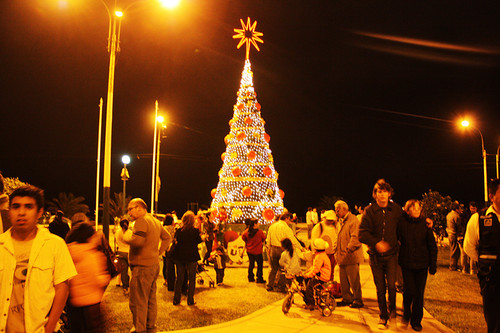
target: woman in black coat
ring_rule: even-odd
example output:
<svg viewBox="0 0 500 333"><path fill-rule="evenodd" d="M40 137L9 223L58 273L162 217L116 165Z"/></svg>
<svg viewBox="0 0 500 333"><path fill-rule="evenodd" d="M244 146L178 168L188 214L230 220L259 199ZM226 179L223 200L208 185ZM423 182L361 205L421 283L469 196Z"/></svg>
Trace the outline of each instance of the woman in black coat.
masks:
<svg viewBox="0 0 500 333"><path fill-rule="evenodd" d="M174 292L173 304L177 306L180 302L182 286L186 273L188 277L188 282L187 305L195 305L194 297L196 278L197 261L201 259L198 250L198 244L202 242L199 230L194 227L195 221L195 214L191 211L187 211L182 218L182 227L175 232L175 239L177 243L171 254L173 260L176 267L177 275L175 283Z"/></svg>
<svg viewBox="0 0 500 333"><path fill-rule="evenodd" d="M423 316L423 309L424 293L428 270L431 275L436 274L437 248L434 236L431 228L426 225L426 219L421 214L421 202L413 199L408 201L403 209L404 213L398 225L398 236L401 246L399 254L399 263L402 269L404 285L403 298L403 325L408 325L409 321L412 327L415 331L422 331L421 321Z"/></svg>

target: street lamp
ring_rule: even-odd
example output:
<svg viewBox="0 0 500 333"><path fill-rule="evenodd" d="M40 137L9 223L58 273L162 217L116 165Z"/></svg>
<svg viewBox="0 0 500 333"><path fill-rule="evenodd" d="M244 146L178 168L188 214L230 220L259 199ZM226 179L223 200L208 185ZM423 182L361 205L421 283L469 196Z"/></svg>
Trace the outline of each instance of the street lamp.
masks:
<svg viewBox="0 0 500 333"><path fill-rule="evenodd" d="M155 120L153 142L152 172L151 191L151 214L154 214L155 210L157 212L158 199L158 195L160 187L159 171L160 153L160 147L162 134L162 130L167 127L162 123L165 121L164 117L158 114L158 100L155 103ZM160 124L160 127L157 125Z"/></svg>
<svg viewBox="0 0 500 333"><path fill-rule="evenodd" d="M101 0L107 11L109 19L108 38L108 51L110 55L109 67L107 99L105 137L103 179L103 232L106 238L109 239L110 209L110 190L111 168L111 150L112 128L113 104L114 81L114 77L116 57L116 53L120 51L119 43L121 27L121 19L128 9L135 4L145 0L137 0L130 3L124 11L115 10L113 14L109 7L104 0ZM114 0L115 8L118 0ZM165 0L160 2L164 5Z"/></svg>
<svg viewBox="0 0 500 333"><path fill-rule="evenodd" d="M160 163L161 151L160 147L161 145L161 140L164 136L163 135L163 130L167 127L164 123L165 120L163 116L157 116L157 121L161 126L159 127L157 141L157 157L156 155L157 160L156 165L155 197L155 212L158 213L158 198L161 185L161 182L159 174Z"/></svg>
<svg viewBox="0 0 500 333"><path fill-rule="evenodd" d="M464 120L460 123L462 127L467 128L470 126L479 133L481 140L482 149L483 165L484 185L484 200L487 205L488 201L488 197L487 182L487 168L486 155L487 157L486 151L484 147L484 141L483 136L480 130L476 127L471 125L469 121L468 120Z"/></svg>
<svg viewBox="0 0 500 333"><path fill-rule="evenodd" d="M127 210L126 203L126 181L130 178L129 173L127 169L127 164L131 163L130 162L130 157L127 155L123 155L122 158L122 162L124 165L121 172L121 178L123 182L123 190L122 195L123 193L122 204L122 215L124 215Z"/></svg>

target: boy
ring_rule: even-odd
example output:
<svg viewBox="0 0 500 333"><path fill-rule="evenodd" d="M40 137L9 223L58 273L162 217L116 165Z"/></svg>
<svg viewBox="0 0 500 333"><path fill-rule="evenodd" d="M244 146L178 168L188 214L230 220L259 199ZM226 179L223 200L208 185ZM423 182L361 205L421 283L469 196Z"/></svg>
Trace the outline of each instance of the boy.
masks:
<svg viewBox="0 0 500 333"><path fill-rule="evenodd" d="M312 311L315 307L315 303L313 294L314 292L314 286L320 283L326 282L330 280L331 270L331 263L329 258L325 251L329 244L324 240L320 238L314 240L313 248L315 249L316 253L313 261L313 265L304 275L305 278L310 278L307 284L304 299L305 304L306 302L305 308Z"/></svg>

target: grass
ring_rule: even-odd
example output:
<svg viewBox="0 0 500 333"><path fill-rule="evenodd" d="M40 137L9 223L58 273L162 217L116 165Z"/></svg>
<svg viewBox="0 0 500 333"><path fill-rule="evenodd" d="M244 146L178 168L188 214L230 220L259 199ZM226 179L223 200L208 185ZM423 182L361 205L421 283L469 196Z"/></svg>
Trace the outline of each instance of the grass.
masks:
<svg viewBox="0 0 500 333"><path fill-rule="evenodd" d="M248 283L247 278L247 268L226 268L224 281L224 285L210 288L205 273L201 274L205 281L203 285L197 284L195 295L196 306L187 306L185 295L181 300L181 305L176 306L172 304L173 292L168 292L163 283L163 278L159 277L157 283L158 289L157 293L158 311L157 327L159 331L168 331L200 327L222 323L239 318L256 311L278 300L283 298L283 294L267 292L264 284ZM128 332L132 326L132 319L128 304L128 297L123 295L122 288L116 286L116 278L109 285L102 301L102 308L106 332ZM215 273L212 267L207 267L207 272L215 281Z"/></svg>
<svg viewBox="0 0 500 333"><path fill-rule="evenodd" d="M433 276L429 275L427 282L425 294L425 308L431 315L455 332L459 333L474 332L486 332L487 329L483 314L482 300L477 276L449 270L449 247L438 247L438 266L437 273Z"/></svg>

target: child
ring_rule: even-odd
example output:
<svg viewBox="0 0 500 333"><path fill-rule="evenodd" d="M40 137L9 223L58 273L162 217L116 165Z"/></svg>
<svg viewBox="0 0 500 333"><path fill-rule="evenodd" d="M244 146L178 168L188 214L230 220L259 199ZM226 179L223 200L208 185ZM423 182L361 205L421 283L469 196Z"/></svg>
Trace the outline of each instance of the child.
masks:
<svg viewBox="0 0 500 333"><path fill-rule="evenodd" d="M283 250L279 262L280 266L284 267L287 287L291 287L290 286L292 282L293 276L298 274L301 272L299 255L297 250L294 250L292 242L289 238L286 238L281 241L281 246Z"/></svg>
<svg viewBox="0 0 500 333"><path fill-rule="evenodd" d="M219 286L223 285L224 271L226 266L226 262L229 261L229 258L227 254L226 254L223 246L219 244L216 249L212 252L210 256L209 261L213 262L215 273L216 271L216 282L218 286Z"/></svg>
<svg viewBox="0 0 500 333"><path fill-rule="evenodd" d="M329 258L325 251L328 246L327 242L320 238L314 239L314 244L313 248L315 249L316 253L313 261L313 265L304 275L305 278L311 278L307 284L304 299L305 304L306 302L306 308L312 310L315 308L315 303L313 294L314 290L313 291L314 286L320 283L326 282L330 280L331 270L331 263Z"/></svg>

